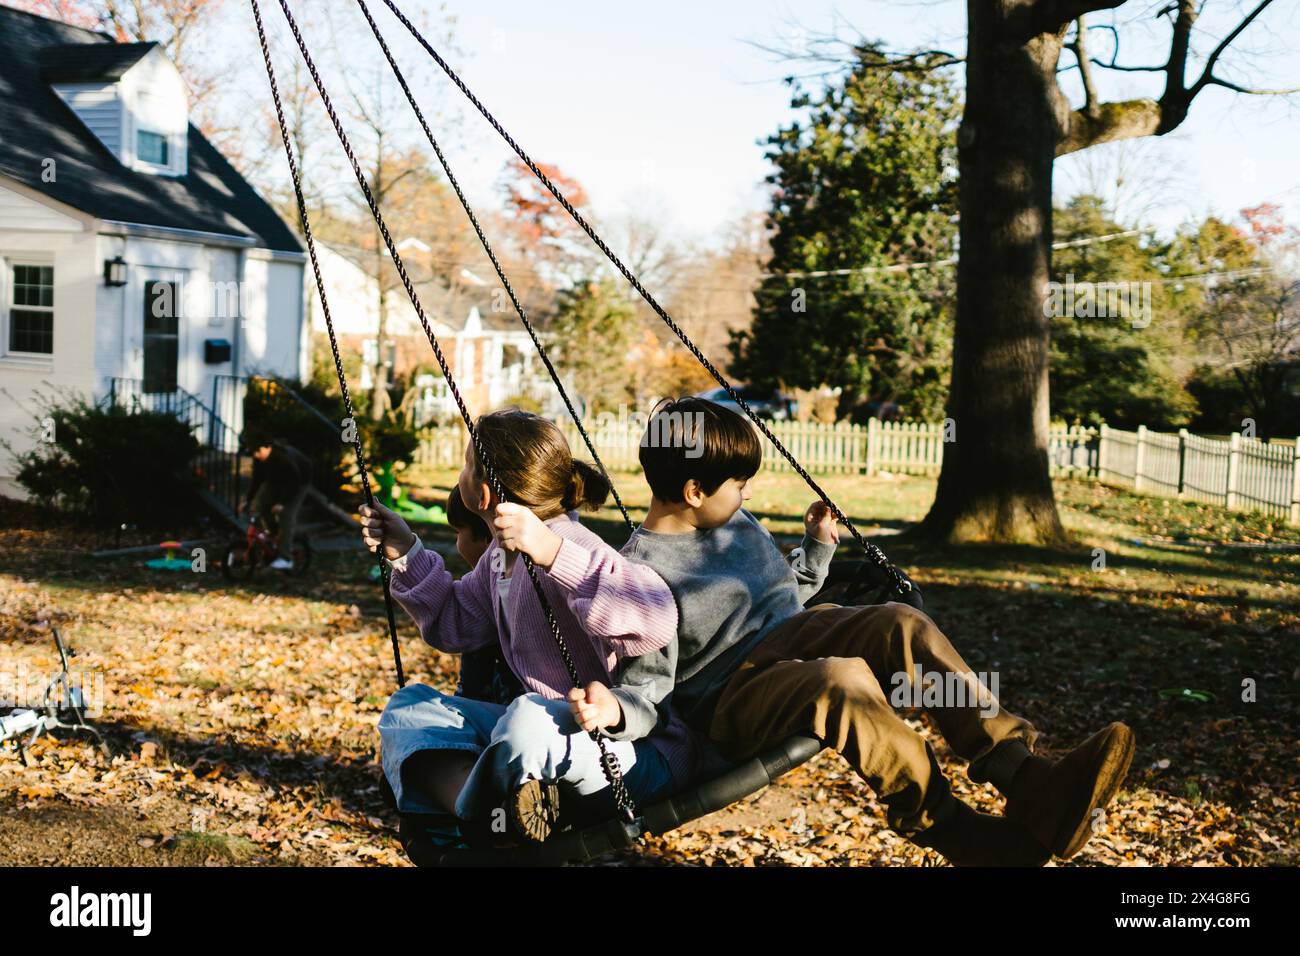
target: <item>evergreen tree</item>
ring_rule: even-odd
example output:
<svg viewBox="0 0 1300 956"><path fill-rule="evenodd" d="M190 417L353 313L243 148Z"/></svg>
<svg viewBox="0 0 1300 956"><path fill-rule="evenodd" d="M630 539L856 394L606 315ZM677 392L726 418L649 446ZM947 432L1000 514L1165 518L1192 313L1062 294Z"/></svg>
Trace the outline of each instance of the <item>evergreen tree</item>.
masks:
<svg viewBox="0 0 1300 956"><path fill-rule="evenodd" d="M578 282L558 294L555 314L548 326L548 334L556 344L556 364L571 386L574 398L588 414L606 410L615 410L621 404L630 400L628 371L626 364L636 331L636 312L617 284L607 277Z"/></svg>
<svg viewBox="0 0 1300 956"><path fill-rule="evenodd" d="M768 178L775 188L768 217L773 255L759 290L752 328L732 336L733 374L757 383L804 389L841 387L843 410L865 400L898 402L910 417L932 417L942 409L951 340L951 267L887 270L883 267L948 259L954 254L956 124L961 110L957 92L943 73L881 69L879 51L864 45L849 73L814 97L794 83L793 107L803 115L770 137L768 157L777 168ZM863 269L846 274L809 276L800 273Z"/></svg>
<svg viewBox="0 0 1300 956"><path fill-rule="evenodd" d="M1043 308L1052 325L1050 386L1052 416L1067 421L1131 428L1141 424L1154 428L1176 428L1187 424L1196 406L1184 387L1178 354L1184 349L1186 292L1164 279L1169 270L1170 248L1141 235L1122 235L1132 230L1110 218L1098 196L1077 196L1054 212L1054 233L1058 242L1086 242L1054 251L1053 276Z"/></svg>

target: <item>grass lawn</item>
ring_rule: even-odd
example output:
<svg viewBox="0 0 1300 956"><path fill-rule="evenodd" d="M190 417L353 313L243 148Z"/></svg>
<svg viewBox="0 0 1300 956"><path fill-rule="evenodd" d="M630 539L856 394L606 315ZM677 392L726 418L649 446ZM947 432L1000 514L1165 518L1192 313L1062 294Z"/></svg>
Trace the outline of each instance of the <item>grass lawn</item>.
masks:
<svg viewBox="0 0 1300 956"><path fill-rule="evenodd" d="M66 524L0 501L0 671L34 681L57 664L43 620L55 623L79 652L72 669L102 683L104 710L97 720L117 754L109 764L78 742L38 742L25 769L10 750L0 754L0 863L398 864L402 859L376 785L375 724L395 681L378 589L360 552L321 553L309 577L228 585L218 573L150 572L139 558L91 560L94 543ZM1047 749L1068 747L1110 719L1131 723L1140 747L1127 783L1077 864L1296 864L1300 859L1297 684L1300 679L1300 530L1203 506L1135 496L1085 482L1060 482L1056 490L1074 544L1063 549L1003 548L920 549L889 536L924 514L933 492L932 479L830 476L819 480L847 513L920 583L928 610L977 671L997 672L1002 705L1034 722ZM883 828L883 809L838 757L825 753L761 794L611 862L727 864L922 864L936 860ZM794 475L763 474L750 504L783 544L794 545L810 493ZM405 618L399 620L408 679L452 686L457 661L422 644ZM960 762L932 735L958 794L987 810L1001 806L993 789L967 781ZM435 500L455 475L427 469L404 482L416 496ZM639 475L615 476L635 520L648 500ZM624 533L617 511L607 507L589 521L611 543ZM431 530L426 541L449 551L451 536ZM1184 689L1208 693L1208 701L1168 696ZM909 714L915 727L932 734L924 715Z"/></svg>

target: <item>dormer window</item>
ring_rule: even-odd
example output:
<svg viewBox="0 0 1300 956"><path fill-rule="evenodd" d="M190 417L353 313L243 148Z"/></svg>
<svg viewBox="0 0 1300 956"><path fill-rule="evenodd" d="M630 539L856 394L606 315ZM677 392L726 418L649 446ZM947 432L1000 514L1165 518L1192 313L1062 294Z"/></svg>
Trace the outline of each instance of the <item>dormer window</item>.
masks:
<svg viewBox="0 0 1300 956"><path fill-rule="evenodd" d="M41 52L41 75L72 109L84 124L125 166L152 175L185 176L188 164L188 95L182 77L155 42L136 43L77 43L44 48Z"/></svg>
<svg viewBox="0 0 1300 956"><path fill-rule="evenodd" d="M170 167L168 137L162 134L145 130L139 130L137 134L137 158L142 162L161 167Z"/></svg>

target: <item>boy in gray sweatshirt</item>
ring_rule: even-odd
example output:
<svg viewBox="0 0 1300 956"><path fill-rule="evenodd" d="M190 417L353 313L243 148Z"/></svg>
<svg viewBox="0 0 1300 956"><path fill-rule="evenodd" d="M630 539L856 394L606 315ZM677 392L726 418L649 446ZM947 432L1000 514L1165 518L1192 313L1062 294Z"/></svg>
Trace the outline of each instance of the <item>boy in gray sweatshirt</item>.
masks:
<svg viewBox="0 0 1300 956"><path fill-rule="evenodd" d="M786 560L765 528L743 508L762 457L756 430L736 413L703 399L685 398L660 406L642 441L640 460L654 496L647 517L622 550L627 557L650 565L667 582L679 607L679 636L662 650L626 661L612 690L596 683L569 695L574 716L584 730L597 730L614 739L640 739L665 721L669 706L730 759L741 760L797 732L811 733L846 758L886 804L890 826L919 845L934 848L956 865L1042 865L1054 854L1064 859L1078 852L1091 834L1094 811L1107 805L1122 782L1134 753L1133 733L1123 723L1112 723L1056 761L1031 752L1038 733L1026 720L1004 711L930 618L905 604L803 609L803 602L820 588L839 537L830 508L818 501L806 511L804 542ZM993 784L1008 800L1003 816L979 813L954 797L928 743L897 714L891 699L924 706L955 753L967 760L970 779Z"/></svg>

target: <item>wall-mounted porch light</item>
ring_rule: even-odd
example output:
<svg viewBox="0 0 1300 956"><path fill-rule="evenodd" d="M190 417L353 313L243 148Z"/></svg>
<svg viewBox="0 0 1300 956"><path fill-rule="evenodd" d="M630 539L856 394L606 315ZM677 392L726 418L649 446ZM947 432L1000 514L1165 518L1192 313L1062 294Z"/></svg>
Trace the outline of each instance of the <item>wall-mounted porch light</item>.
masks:
<svg viewBox="0 0 1300 956"><path fill-rule="evenodd" d="M103 273L105 285L109 287L118 287L127 285L127 264L121 256L117 256L111 259L105 260Z"/></svg>

